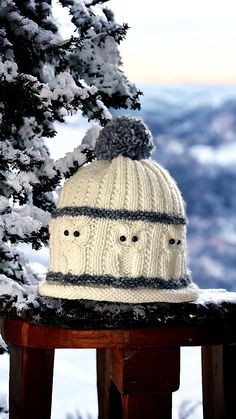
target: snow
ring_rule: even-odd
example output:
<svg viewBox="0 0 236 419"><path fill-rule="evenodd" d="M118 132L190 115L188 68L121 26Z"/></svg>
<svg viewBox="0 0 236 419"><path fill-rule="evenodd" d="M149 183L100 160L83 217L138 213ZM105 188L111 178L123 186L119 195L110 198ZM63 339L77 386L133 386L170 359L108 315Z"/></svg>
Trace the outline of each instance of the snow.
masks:
<svg viewBox="0 0 236 419"><path fill-rule="evenodd" d="M53 34L51 31L40 28L35 22L21 15L19 11L18 11L10 0L6 0L1 4L1 8L0 10L2 18L6 16L11 26L11 28L17 36L22 36L32 41L38 45L36 46L42 50L46 49L48 44L56 45L63 39L57 34Z"/></svg>
<svg viewBox="0 0 236 419"><path fill-rule="evenodd" d="M2 406L6 406L8 398L8 385L9 365L9 357L6 353L2 355L1 356L1 365L0 369L1 373L0 388L0 405ZM3 419L8 419L8 414L1 412L0 414L0 418Z"/></svg>
<svg viewBox="0 0 236 419"><path fill-rule="evenodd" d="M93 86L91 88L87 85L82 88L77 86L73 78L70 74L66 72L61 72L63 73L60 73L55 77L51 83L52 92L51 95L51 99L54 100L61 100L62 104L63 102L64 104L65 96L69 104L72 101L76 94L78 94L83 101L89 97L89 90L91 90L92 94L96 93L97 89ZM73 109L73 106L71 106L71 109Z"/></svg>
<svg viewBox="0 0 236 419"><path fill-rule="evenodd" d="M86 146L86 144L82 144L84 145L80 145L73 150L72 152L68 153L66 153L66 156L60 159L56 162L56 168L62 173L66 174L66 173L70 171L68 170L73 167L75 161L79 165L77 166L82 166L87 161L85 152L84 154L83 151L89 148Z"/></svg>
<svg viewBox="0 0 236 419"><path fill-rule="evenodd" d="M35 206L29 205L25 205L20 207L14 210L20 215L20 216L25 218L29 223L30 225L32 222L32 218L35 220L33 225L32 223L32 228L35 230L39 229L42 226L40 225L47 226L50 218L50 213L39 208ZM40 220L40 224L38 221L36 220Z"/></svg>
<svg viewBox="0 0 236 419"><path fill-rule="evenodd" d="M32 190L33 185L39 183L39 181L37 177L34 172L26 172L22 171L16 174L14 172L10 172L8 175L7 184L12 187L15 191L19 193L23 190L26 190L29 194Z"/></svg>
<svg viewBox="0 0 236 419"><path fill-rule="evenodd" d="M95 144L98 136L101 129L101 127L97 125L94 125L88 130L84 137L82 141L82 144L85 144L92 147L93 149L95 146Z"/></svg>
<svg viewBox="0 0 236 419"><path fill-rule="evenodd" d="M11 214L7 214L2 216L3 221L4 223L4 227L7 231L9 235L18 235L22 238L26 237L26 236L31 234L32 231L37 231L39 230L41 226L41 222L35 219L34 221L32 217L25 216L27 217L22 217L21 215L14 211L12 211Z"/></svg>
<svg viewBox="0 0 236 419"><path fill-rule="evenodd" d="M216 289L211 288L213 289L206 289L200 290L199 295L199 297L197 301L198 302L202 304L207 302L214 301L215 304L219 304L223 302L224 301L232 302L236 302L236 292L228 292L227 290L218 288Z"/></svg>
<svg viewBox="0 0 236 419"><path fill-rule="evenodd" d="M32 141L30 140L34 139L35 143L41 136L42 129L38 123L37 124L36 118L31 116L32 117L23 117L23 123L20 127L18 131L19 134L24 141ZM29 143L29 146L32 150L32 144ZM39 133L38 131L36 135L36 129L39 129Z"/></svg>
<svg viewBox="0 0 236 419"><path fill-rule="evenodd" d="M5 275L1 274L0 275L0 291L1 295L7 294L10 295L16 295L20 297L21 297L23 292L23 288L15 281L12 280L6 277Z"/></svg>
<svg viewBox="0 0 236 419"><path fill-rule="evenodd" d="M3 62L1 60L0 63L0 76L4 76L6 80L6 81L10 82L14 80L14 78L16 78L18 74L18 67L16 63L12 61L7 60Z"/></svg>
<svg viewBox="0 0 236 419"><path fill-rule="evenodd" d="M71 21L71 20L68 9L64 7L56 0L52 0L52 4L53 16L59 28L59 30L61 34L64 39L68 39L72 33L76 36L76 31L75 33L76 28Z"/></svg>
<svg viewBox="0 0 236 419"><path fill-rule="evenodd" d="M3 196L0 196L0 211L1 213L5 211L8 207L9 206L9 202L8 199Z"/></svg>
<svg viewBox="0 0 236 419"><path fill-rule="evenodd" d="M96 86L99 91L104 92L108 95L111 96L117 93L118 96L124 96L126 106L133 108L133 95L136 90L134 85L128 81L121 68L121 59L117 44L122 38L122 34L124 31L123 25L116 24L113 20L108 19L102 4L89 7L89 3L79 0L76 1L63 1L62 4L68 7L62 8L55 0L53 3L53 12L57 21L61 26L61 32L63 36L74 35L80 38L83 43L83 47L79 51L79 58L72 55L72 62L75 57L76 63L74 70L77 76L84 81L90 86ZM73 22L78 27L76 31L74 25L69 22L68 15L68 8L72 18ZM65 14L65 27L64 24L64 12ZM104 116L109 111L105 110Z"/></svg>
<svg viewBox="0 0 236 419"><path fill-rule="evenodd" d="M48 138L44 139L46 144L50 150L51 157L56 160L63 158L66 154L70 152L78 146L81 142L87 131L90 127L95 125L90 123L86 120L81 117L81 113L80 111L75 115L65 117L65 123L55 123L55 129L57 130L56 143L54 139Z"/></svg>
<svg viewBox="0 0 236 419"><path fill-rule="evenodd" d="M111 113L108 110L104 105L102 101L98 99L97 98L96 104L97 102L98 107L102 109L103 111L103 118L107 120L110 120L112 117Z"/></svg>

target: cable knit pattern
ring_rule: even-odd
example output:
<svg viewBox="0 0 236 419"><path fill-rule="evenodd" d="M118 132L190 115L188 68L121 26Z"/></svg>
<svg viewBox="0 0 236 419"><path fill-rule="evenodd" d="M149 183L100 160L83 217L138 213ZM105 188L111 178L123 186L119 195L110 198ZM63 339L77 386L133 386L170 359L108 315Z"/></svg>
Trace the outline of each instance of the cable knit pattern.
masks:
<svg viewBox="0 0 236 419"><path fill-rule="evenodd" d="M111 160L99 160L82 168L64 184L59 199L57 209L52 215L50 226L50 248L51 254L49 271L45 281L39 285L39 294L46 296L73 299L78 298L132 303L153 302L179 302L195 300L198 296L198 287L192 283L186 267L186 219L184 202L176 184L166 169L151 160L139 160L121 155L114 153L115 157ZM123 128L116 130L116 135L123 131L125 124L122 118ZM121 142L123 151L128 135L125 142ZM144 136L146 128L141 132ZM104 138L108 141L108 133ZM146 144L150 143L149 137ZM110 136L111 130L107 130Z"/></svg>
<svg viewBox="0 0 236 419"><path fill-rule="evenodd" d="M185 216L184 206L179 204L182 199L181 195L169 173L162 167L151 160L148 162L144 160L138 161L125 157L119 156L110 161L97 161L86 166L79 170L76 174L66 181L61 193L57 208L72 207L82 207L88 205L97 208L120 209L126 209L132 211L137 210L141 211L156 212ZM129 197L126 208L123 208L122 201L127 194ZM126 183L125 176L126 172L133 173L132 178ZM143 192L139 193L138 186L141 180ZM137 179L136 172L140 172L140 180ZM89 203L87 197L91 197ZM150 195L152 191L154 198ZM136 201L136 206L133 205Z"/></svg>

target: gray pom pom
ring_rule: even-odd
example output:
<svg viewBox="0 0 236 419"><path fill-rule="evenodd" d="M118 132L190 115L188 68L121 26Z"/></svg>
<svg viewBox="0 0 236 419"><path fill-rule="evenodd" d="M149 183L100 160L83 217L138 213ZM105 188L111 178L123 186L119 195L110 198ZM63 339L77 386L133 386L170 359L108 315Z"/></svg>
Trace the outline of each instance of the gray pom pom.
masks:
<svg viewBox="0 0 236 419"><path fill-rule="evenodd" d="M120 155L136 160L144 159L150 157L153 146L152 134L140 118L128 117L122 116L124 117L116 117L109 121L105 127L101 130L95 145L95 153L98 160L111 160Z"/></svg>

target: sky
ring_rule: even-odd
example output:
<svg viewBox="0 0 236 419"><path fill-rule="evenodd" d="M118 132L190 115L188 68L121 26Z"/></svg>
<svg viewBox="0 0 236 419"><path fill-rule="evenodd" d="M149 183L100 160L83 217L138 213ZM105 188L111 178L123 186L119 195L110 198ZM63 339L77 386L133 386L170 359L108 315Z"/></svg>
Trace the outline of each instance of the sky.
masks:
<svg viewBox="0 0 236 419"><path fill-rule="evenodd" d="M105 4L115 12L116 21L120 23L127 23L130 27L126 39L120 45L120 50L123 63L123 70L130 80L136 83L153 84L194 84L201 85L210 84L215 85L220 84L227 85L236 84L236 0L148 0L144 1L132 0L110 0ZM65 10L60 12L56 7L56 13L59 17L65 29L67 24ZM53 0L54 5L58 2Z"/></svg>
<svg viewBox="0 0 236 419"><path fill-rule="evenodd" d="M124 71L131 80L137 83L164 84L174 83L209 84L236 84L236 0L148 0L144 1L132 0L112 0L107 3L115 13L116 19L119 23L127 22L130 27L126 40L121 43L120 49L122 57Z"/></svg>

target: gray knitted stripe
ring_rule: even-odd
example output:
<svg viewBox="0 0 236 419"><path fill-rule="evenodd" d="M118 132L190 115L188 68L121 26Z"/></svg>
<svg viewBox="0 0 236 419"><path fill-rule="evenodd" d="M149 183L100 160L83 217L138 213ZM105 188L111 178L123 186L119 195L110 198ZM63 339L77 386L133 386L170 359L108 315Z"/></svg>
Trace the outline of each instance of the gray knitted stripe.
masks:
<svg viewBox="0 0 236 419"><path fill-rule="evenodd" d="M179 215L175 215L150 211L143 211L139 210L135 211L126 210L97 208L85 206L77 207L68 207L56 209L52 214L52 218L55 218L63 216L71 216L75 217L80 215L89 216L97 218L104 218L113 220L124 219L132 221L142 221L157 222L167 224L186 224L186 219Z"/></svg>
<svg viewBox="0 0 236 419"><path fill-rule="evenodd" d="M129 289L142 287L141 288L167 289L171 289L176 290L181 289L187 287L191 283L191 279L189 274L182 278L165 280L161 278L148 278L144 277L130 278L126 277L122 278L118 278L108 275L103 275L99 276L86 274L80 275L75 275L70 273L64 274L60 272L48 272L46 280L50 282L55 282L65 284L77 285L100 286L111 286L115 288Z"/></svg>

